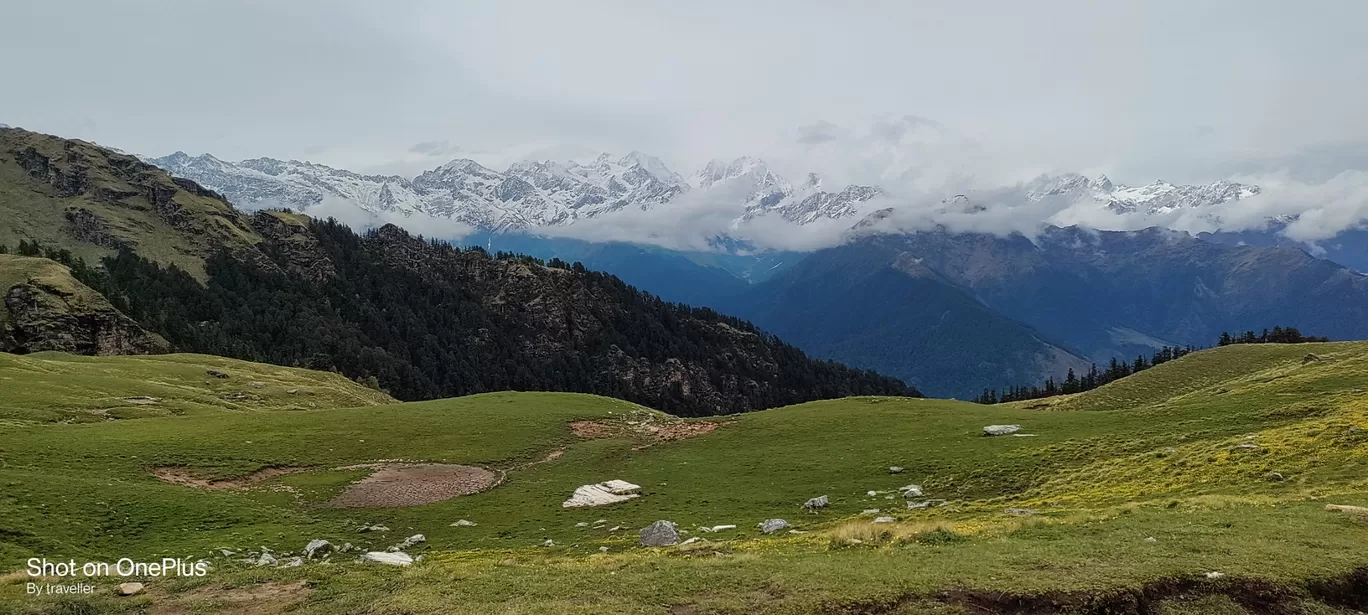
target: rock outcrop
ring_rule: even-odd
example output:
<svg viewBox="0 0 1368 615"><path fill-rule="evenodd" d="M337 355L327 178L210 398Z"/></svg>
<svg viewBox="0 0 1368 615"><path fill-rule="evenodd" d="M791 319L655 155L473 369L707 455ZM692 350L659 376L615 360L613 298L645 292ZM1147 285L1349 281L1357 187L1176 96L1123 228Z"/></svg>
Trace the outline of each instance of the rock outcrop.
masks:
<svg viewBox="0 0 1368 615"><path fill-rule="evenodd" d="M100 294L76 280L67 268L48 259L6 255L0 255L0 351L22 354L43 351L56 351L89 355L154 354L170 351L170 346L163 338L146 330L116 309Z"/></svg>

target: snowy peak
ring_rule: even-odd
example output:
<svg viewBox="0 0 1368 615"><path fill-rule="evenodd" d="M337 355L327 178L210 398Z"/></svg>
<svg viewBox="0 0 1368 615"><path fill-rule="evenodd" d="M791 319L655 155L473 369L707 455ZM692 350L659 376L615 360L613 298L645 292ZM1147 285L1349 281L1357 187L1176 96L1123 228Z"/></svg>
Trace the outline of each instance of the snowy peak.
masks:
<svg viewBox="0 0 1368 615"><path fill-rule="evenodd" d="M1206 185L1176 185L1160 179L1143 186L1133 187L1114 183L1104 175L1092 180L1078 174L1065 174L1055 177L1043 176L1027 184L1026 197L1028 201L1039 201L1056 195L1072 199L1089 198L1118 214L1142 213L1153 215L1191 208L1200 208L1242 199L1259 194L1260 187L1222 180Z"/></svg>
<svg viewBox="0 0 1368 615"><path fill-rule="evenodd" d="M500 173L468 158L457 158L410 180L397 176L367 176L308 162L259 158L232 163L205 154L194 158L182 152L147 161L220 192L240 207L284 206L304 211L336 198L372 213L396 212L406 216L419 213L458 220L479 227L496 230L564 224L629 207L647 209L667 202L690 189L681 177L656 158L636 151L620 157L604 153L588 165L547 161L523 161Z"/></svg>

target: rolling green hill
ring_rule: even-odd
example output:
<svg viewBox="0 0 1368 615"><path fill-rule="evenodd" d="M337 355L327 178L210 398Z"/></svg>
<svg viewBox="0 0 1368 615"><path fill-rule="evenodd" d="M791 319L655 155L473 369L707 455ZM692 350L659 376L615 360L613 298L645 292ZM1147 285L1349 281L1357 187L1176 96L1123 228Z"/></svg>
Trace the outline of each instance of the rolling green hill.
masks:
<svg viewBox="0 0 1368 615"><path fill-rule="evenodd" d="M713 420L680 420L622 401L587 395L515 392L345 409L347 395L325 399L322 391L349 385L328 374L262 367L196 356L80 359L80 373L109 378L58 391L59 378L27 363L65 361L49 354L0 365L0 382L31 400L0 425L0 568L21 570L26 557L102 559L171 556L207 559L215 569L204 579L145 579L149 591L131 598L112 597L107 579L95 595L69 599L24 599L22 572L0 578L0 612L180 612L421 613L1349 613L1368 607L1368 520L1326 504L1368 507L1368 343L1233 346L1201 351L1081 395L995 406L938 400L862 397L816 402ZM381 464L396 460L481 466L500 478L491 489L423 505L361 508L328 505ZM420 532L427 542L407 550L425 559L404 569L355 562L354 552L294 567L258 567L237 560L267 547L286 561L316 537L378 551ZM92 389L124 398L147 395L186 413L55 424L40 421L89 411ZM287 392L252 407L212 402L248 379L318 391L317 409L299 409ZM573 509L560 506L577 486L613 479L641 484L642 497L606 507ZM640 548L636 530L660 519L675 521L693 545ZM943 505L910 510L896 489L911 482ZM1030 437L983 437L982 427L1018 423ZM786 518L796 533L761 534L755 525L766 518ZM812 514L799 505L824 494L831 506ZM221 369L229 379L202 379L205 369ZM738 529L704 533L699 527L725 524ZM357 532L374 524L390 531Z"/></svg>

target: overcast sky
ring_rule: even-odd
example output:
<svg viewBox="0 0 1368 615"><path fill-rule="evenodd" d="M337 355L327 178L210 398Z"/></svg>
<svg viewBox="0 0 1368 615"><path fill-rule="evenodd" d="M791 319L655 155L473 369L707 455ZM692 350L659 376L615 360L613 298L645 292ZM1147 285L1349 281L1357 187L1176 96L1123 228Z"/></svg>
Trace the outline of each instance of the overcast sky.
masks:
<svg viewBox="0 0 1368 615"><path fill-rule="evenodd" d="M939 122L956 147L973 142L990 154L948 155L959 173L1007 177L1039 170L1105 171L1130 181L1203 179L1233 159L1273 157L1315 143L1368 140L1368 1L1262 0L864 2L696 0L685 1L349 1L46 0L8 3L0 46L8 88L0 100L0 122L99 142L145 155L207 151L228 159L262 156L306 159L356 169L414 172L462 155L485 160L543 154L561 158L583 150L647 151L686 174L709 158L750 154L781 159L800 157L824 127L865 134L876 119L912 115Z"/></svg>

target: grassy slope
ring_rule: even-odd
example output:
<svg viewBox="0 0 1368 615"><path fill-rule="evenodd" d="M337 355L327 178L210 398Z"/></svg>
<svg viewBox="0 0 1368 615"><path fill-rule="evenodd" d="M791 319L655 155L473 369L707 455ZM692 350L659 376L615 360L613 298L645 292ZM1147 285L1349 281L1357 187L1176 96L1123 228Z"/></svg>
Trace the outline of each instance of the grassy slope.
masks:
<svg viewBox="0 0 1368 615"><path fill-rule="evenodd" d="M0 243L15 248L20 239L35 240L48 247L64 247L93 264L113 251L108 247L74 239L67 230L66 209L73 206L90 210L105 221L111 235L128 243L143 257L163 263L174 263L196 276L204 276L203 258L219 245L232 249L253 246L261 240L247 225L245 216L220 199L193 194L176 186L164 172L136 161L133 157L103 149L94 144L15 129L0 129ZM86 170L90 188L81 195L63 196L56 188L30 176L16 161L16 152L32 148L66 171L78 166ZM189 226L179 231L159 215L154 207L144 196L147 185L174 192L174 208L184 216ZM136 194L113 201L99 200L92 195L101 188L120 194ZM117 167L136 168L131 178L122 176Z"/></svg>
<svg viewBox="0 0 1368 615"><path fill-rule="evenodd" d="M113 357L93 357L54 353L19 355L0 353L0 389L6 392L0 404L0 421L19 425L18 421L106 422L107 418L128 418L201 414L225 410L299 410L394 403L391 397L352 382L341 375L241 361L213 356L185 354ZM229 374L228 379L213 378L206 373L211 369ZM128 398L151 397L156 401L138 400Z"/></svg>
<svg viewBox="0 0 1368 615"><path fill-rule="evenodd" d="M222 412L88 424L0 427L0 565L16 569L29 554L99 558L159 554L206 556L215 547L297 550L311 537L381 548L412 532L427 534L429 561L406 571L343 565L252 572L228 561L206 581L155 581L151 598L90 598L103 610L176 600L165 593L194 585L308 579L315 590L302 612L642 612L809 612L813 611L970 612L939 590L1100 595L1210 571L1292 585L1368 566L1368 523L1322 509L1324 502L1368 504L1368 342L1289 346L1239 346L1200 352L1088 393L1042 403L987 407L951 401L854 398L752 413L706 436L639 449L628 439L580 441L568 431L568 420L647 412L624 402L584 395L511 393L367 408L287 412ZM391 458L476 463L510 471L506 483L485 493L421 507L359 511L313 507L362 473L330 469L348 463ZM298 494L264 488L242 493L201 491L158 483L143 470L156 465L186 465L206 475L235 475L270 466L305 466L317 471L275 479ZM634 530L658 519L676 520L683 528L734 522L740 531L702 535L725 543L697 551L636 549ZM559 504L575 486L613 477L644 485L645 497L605 509L565 510ZM907 512L900 501L864 495L911 482L952 503L944 508ZM760 538L753 524L774 515L809 533ZM1035 438L983 438L980 429L991 423L1021 423ZM1234 608L1213 597L1162 605L1173 614ZM799 512L798 503L822 493L832 496L832 507L818 516ZM875 526L858 514L867 507L889 510L901 522ZM362 521L395 528L385 537L354 532ZM615 533L574 525L597 519L632 529ZM143 393L135 380L118 394L172 396L165 388ZM1023 518L1002 513L1009 506L1035 508L1041 514ZM559 448L566 453L554 461L521 467ZM1237 587L1221 580L1199 586L1215 593ZM460 517L479 522L473 529L448 526ZM17 601L19 613L52 605ZM0 597L23 591L19 585L0 586ZM890 464L908 468L901 476L886 473ZM0 363L0 378L19 372ZM1302 364L1309 351L1321 360Z"/></svg>

